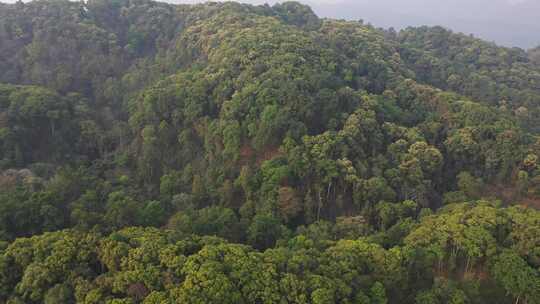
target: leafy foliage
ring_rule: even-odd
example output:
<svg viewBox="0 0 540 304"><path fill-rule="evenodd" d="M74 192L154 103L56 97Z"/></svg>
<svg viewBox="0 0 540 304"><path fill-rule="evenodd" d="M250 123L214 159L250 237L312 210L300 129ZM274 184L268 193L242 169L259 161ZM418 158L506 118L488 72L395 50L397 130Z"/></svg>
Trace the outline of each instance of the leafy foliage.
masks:
<svg viewBox="0 0 540 304"><path fill-rule="evenodd" d="M438 27L409 28L398 33L355 22L318 18L309 7L295 2L258 6L233 3L178 5L141 0L93 0L79 3L60 0L0 5L0 285L0 303L376 303L538 303L538 283L540 219L534 208L540 200L540 104L538 50L508 49Z"/></svg>

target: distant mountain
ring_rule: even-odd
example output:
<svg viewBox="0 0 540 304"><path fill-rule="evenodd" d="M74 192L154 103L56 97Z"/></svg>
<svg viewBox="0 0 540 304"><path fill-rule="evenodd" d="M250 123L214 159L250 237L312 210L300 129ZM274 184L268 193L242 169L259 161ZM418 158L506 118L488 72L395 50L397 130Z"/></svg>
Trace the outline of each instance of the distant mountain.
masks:
<svg viewBox="0 0 540 304"><path fill-rule="evenodd" d="M448 1L406 0L408 1L384 0L375 2L364 0L345 0L334 3L314 3L313 7L320 15L338 18L355 19L363 18L377 26L401 28L409 26L428 25L441 25L465 33L472 33L481 38L494 41L505 46L518 46L524 48L530 48L540 44L540 20L537 15L540 10L540 2L536 1L481 0L469 1L462 0Z"/></svg>
<svg viewBox="0 0 540 304"><path fill-rule="evenodd" d="M456 31L474 35L485 40L493 41L501 45L511 47L515 46L527 49L540 45L540 20L539 16L540 8L540 1L534 0L463 0L445 1L437 0L433 1L425 0L381 0L377 1L363 0L301 0L300 2L310 5L320 17L326 17L355 20L362 19L376 26L386 28L393 27L397 29L405 28L409 26L432 25L440 25ZM239 2L255 4L286 2L273 0L243 0ZM206 0L167 0L171 3L196 3L207 2ZM12 3L16 0L0 0L0 2Z"/></svg>
<svg viewBox="0 0 540 304"><path fill-rule="evenodd" d="M540 1L530 0L457 0L452 1L408 0L381 0L377 1L363 0L302 0L302 2L309 4L319 16L324 17L341 18L355 20L362 19L377 26L386 28L391 27L398 29L410 26L431 25L441 25L456 31L468 34L471 33L481 38L506 46L517 46L525 49L540 45L540 20L539 16L540 8ZM272 0L243 0L242 2L257 4L283 2ZM197 0L170 0L176 3L186 3L205 2Z"/></svg>

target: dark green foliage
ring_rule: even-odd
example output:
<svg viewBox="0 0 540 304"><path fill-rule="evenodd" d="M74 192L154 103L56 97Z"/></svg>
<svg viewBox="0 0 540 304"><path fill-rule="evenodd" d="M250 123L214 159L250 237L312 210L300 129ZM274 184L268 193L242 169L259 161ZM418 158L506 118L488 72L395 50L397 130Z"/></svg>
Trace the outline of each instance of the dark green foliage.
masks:
<svg viewBox="0 0 540 304"><path fill-rule="evenodd" d="M477 100L483 101L513 113L520 119L522 124L537 133L539 131L540 69L538 62L537 50L532 49L528 53L518 48L503 48L487 42L461 34L457 34L440 27L421 27L419 28L410 28L400 32L397 39L401 45L400 54L408 66L415 72L417 79L443 89L453 90Z"/></svg>

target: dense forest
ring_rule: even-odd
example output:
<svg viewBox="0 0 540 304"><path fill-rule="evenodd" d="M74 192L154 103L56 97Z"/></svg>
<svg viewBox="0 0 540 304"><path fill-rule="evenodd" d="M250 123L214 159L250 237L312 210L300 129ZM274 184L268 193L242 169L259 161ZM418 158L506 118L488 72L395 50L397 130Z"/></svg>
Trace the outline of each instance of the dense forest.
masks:
<svg viewBox="0 0 540 304"><path fill-rule="evenodd" d="M358 22L318 18L309 7L295 2L257 6L229 2L192 5L176 5L144 0L38 0L30 3L0 4L0 303L107 303L112 304L197 303L284 303L427 304L540 303L540 48L525 50L500 46L439 27L410 28L397 32Z"/></svg>

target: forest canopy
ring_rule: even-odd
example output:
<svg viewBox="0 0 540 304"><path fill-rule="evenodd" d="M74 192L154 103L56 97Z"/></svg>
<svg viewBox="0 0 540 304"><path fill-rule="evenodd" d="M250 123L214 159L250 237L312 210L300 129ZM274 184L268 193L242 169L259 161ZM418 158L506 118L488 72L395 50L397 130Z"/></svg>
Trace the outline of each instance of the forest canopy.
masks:
<svg viewBox="0 0 540 304"><path fill-rule="evenodd" d="M231 2L179 5L143 0L38 1L0 5L0 303L420 303L540 303L540 51L503 47L439 27L410 28L397 32L354 21L320 19L309 7L295 2L256 6Z"/></svg>

